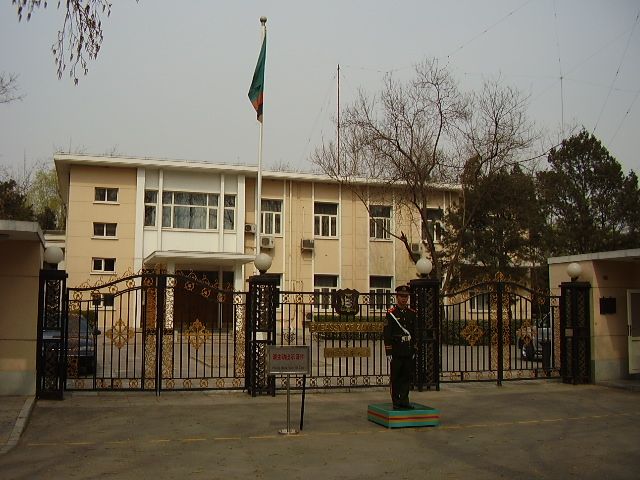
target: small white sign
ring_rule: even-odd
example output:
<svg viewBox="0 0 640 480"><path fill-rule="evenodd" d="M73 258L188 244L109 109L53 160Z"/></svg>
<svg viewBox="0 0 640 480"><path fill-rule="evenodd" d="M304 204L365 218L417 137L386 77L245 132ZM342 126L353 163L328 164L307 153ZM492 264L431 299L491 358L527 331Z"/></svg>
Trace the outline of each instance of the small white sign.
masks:
<svg viewBox="0 0 640 480"><path fill-rule="evenodd" d="M267 373L271 375L278 374L310 374L311 359L309 346L285 346L267 345Z"/></svg>

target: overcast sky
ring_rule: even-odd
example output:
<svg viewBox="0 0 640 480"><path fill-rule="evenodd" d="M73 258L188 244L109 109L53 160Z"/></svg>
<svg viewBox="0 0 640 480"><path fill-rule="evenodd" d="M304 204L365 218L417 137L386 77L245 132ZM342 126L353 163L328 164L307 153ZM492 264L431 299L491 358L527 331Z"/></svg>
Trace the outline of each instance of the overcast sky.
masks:
<svg viewBox="0 0 640 480"><path fill-rule="evenodd" d="M529 117L553 140L572 127L583 125L600 139L626 170L640 171L640 3L636 0L522 0L416 1L330 0L230 1L122 0L113 3L111 17L103 19L104 41L99 56L76 87L67 76L57 79L51 48L64 15L51 0L47 9L37 10L30 22L17 22L16 7L6 0L0 2L0 72L18 74L23 100L0 106L0 167L21 171L24 163L51 162L54 151L76 151L239 164L256 164L259 126L247 95L260 47L260 15L268 16L268 43L265 85L264 163L267 168L286 163L295 169L310 171L309 155L322 140L336 136L331 123L336 111L336 66L341 65L341 106L347 105L361 87L372 94L379 90L384 73L390 71L402 79L410 75L415 64L431 56L448 65L464 91L476 90L484 80L500 75L504 83L516 87L529 97Z"/></svg>

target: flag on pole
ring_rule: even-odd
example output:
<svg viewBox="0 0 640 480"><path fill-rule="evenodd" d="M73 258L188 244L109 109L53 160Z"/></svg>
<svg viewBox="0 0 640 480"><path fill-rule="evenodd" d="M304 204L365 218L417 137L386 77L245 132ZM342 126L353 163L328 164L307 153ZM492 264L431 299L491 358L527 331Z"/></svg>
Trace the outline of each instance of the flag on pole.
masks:
<svg viewBox="0 0 640 480"><path fill-rule="evenodd" d="M263 119L264 81L264 75L266 55L266 31L265 34L257 63L250 88L248 94L248 96L257 114L257 120L262 123Z"/></svg>

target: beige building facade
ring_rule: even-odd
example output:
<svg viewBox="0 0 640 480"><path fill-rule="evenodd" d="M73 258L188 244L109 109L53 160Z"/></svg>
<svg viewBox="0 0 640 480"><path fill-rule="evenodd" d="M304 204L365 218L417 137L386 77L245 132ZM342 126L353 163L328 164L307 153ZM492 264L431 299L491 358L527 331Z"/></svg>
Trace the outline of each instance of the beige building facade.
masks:
<svg viewBox="0 0 640 480"><path fill-rule="evenodd" d="M259 219L256 199L257 167L134 158L59 154L54 158L63 197L68 206L65 265L69 276L68 285L92 284L146 268L161 267L169 271L193 272L227 288L246 290L248 278L256 272L252 262L259 250L270 255L273 260L269 273L279 274L281 289L291 291L333 290L339 288L351 288L361 291L390 291L416 277L414 261L421 255L423 227L415 213L396 205L390 193L371 186L366 198L372 217L363 201L351 191L324 175L303 173L263 172ZM430 210L435 224L458 196L460 187L453 185L434 186ZM385 233L385 229L406 232L415 255L410 257L402 243Z"/></svg>

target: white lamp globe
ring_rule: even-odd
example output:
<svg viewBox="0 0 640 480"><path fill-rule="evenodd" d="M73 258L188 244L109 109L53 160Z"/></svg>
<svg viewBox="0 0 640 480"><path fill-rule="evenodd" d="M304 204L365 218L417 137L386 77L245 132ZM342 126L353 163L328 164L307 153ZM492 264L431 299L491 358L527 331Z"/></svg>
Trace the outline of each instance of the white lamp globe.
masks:
<svg viewBox="0 0 640 480"><path fill-rule="evenodd" d="M44 260L46 263L58 265L62 261L64 257L63 252L61 248L56 246L50 246L45 249L44 254Z"/></svg>
<svg viewBox="0 0 640 480"><path fill-rule="evenodd" d="M272 257L265 253L260 253L255 257L254 263L255 267L259 270L261 274L264 274L270 267L272 263Z"/></svg>
<svg viewBox="0 0 640 480"><path fill-rule="evenodd" d="M582 272L582 268L579 263L573 262L567 266L567 273L573 282L574 281L579 277Z"/></svg>
<svg viewBox="0 0 640 480"><path fill-rule="evenodd" d="M429 259L422 257L416 263L416 267L417 271L420 276L425 276L429 274L432 270L433 266L431 261Z"/></svg>

